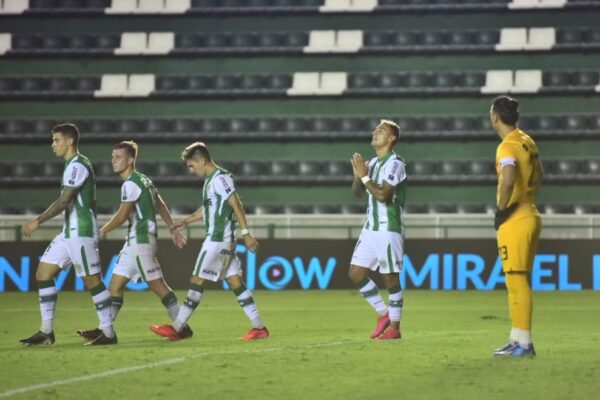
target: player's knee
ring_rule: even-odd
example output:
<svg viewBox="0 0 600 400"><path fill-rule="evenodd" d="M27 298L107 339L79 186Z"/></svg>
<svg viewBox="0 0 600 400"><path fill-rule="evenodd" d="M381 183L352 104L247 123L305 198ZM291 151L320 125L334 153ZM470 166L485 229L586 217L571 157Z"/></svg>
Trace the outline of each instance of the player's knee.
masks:
<svg viewBox="0 0 600 400"><path fill-rule="evenodd" d="M85 285L88 290L89 290L97 286L102 283L102 281L99 274L93 274L95 275L84 276L83 279Z"/></svg>
<svg viewBox="0 0 600 400"><path fill-rule="evenodd" d="M356 284L365 278L366 274L358 268L354 266L350 266L350 268L348 272L348 276L351 281Z"/></svg>
<svg viewBox="0 0 600 400"><path fill-rule="evenodd" d="M162 278L160 279L153 280L148 282L148 285L151 291L155 293L158 297L162 298L168 294L171 291Z"/></svg>
<svg viewBox="0 0 600 400"><path fill-rule="evenodd" d="M226 280L232 290L235 290L240 288L243 284L243 282L240 276L238 275L233 275L235 276L227 277Z"/></svg>

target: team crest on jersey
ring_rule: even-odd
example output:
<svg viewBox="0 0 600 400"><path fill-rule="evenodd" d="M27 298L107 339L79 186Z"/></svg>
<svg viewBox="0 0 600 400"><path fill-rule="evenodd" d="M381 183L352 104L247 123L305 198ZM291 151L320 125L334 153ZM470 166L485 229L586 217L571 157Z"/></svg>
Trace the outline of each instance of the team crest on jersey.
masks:
<svg viewBox="0 0 600 400"><path fill-rule="evenodd" d="M392 174L391 173L388 177L388 180L393 180L394 179L394 175Z"/></svg>
<svg viewBox="0 0 600 400"><path fill-rule="evenodd" d="M75 184L75 181L74 180L70 180L67 182L71 185Z"/></svg>
<svg viewBox="0 0 600 400"><path fill-rule="evenodd" d="M385 260L379 260L379 265L384 268L388 267L387 266L387 261Z"/></svg>

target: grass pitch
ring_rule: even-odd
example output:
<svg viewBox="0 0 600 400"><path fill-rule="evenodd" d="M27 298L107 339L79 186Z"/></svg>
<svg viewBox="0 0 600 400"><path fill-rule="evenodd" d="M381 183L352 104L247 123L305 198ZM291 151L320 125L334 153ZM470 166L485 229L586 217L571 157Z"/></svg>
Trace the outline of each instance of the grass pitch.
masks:
<svg viewBox="0 0 600 400"><path fill-rule="evenodd" d="M236 339L249 329L249 323L230 292L207 291L191 322L195 334L192 339L176 342L163 341L148 330L149 323L165 323L168 318L158 299L151 293L127 293L116 326L120 343L116 346L89 348L73 333L80 328L93 328L98 321L88 293L59 293L55 345L29 348L17 344L19 339L34 333L40 324L36 293L5 293L0 295L0 397L47 399L95 398L260 399L367 399L385 398L408 399L597 399L600 388L600 294L593 292L547 292L534 294L534 340L539 356L534 359L492 359L491 351L505 343L509 328L505 292L452 292L406 291L401 341L377 342L367 338L375 322L375 314L356 291L311 291L255 292L255 299L272 336L266 340L247 343ZM179 301L183 300L184 292L178 292Z"/></svg>

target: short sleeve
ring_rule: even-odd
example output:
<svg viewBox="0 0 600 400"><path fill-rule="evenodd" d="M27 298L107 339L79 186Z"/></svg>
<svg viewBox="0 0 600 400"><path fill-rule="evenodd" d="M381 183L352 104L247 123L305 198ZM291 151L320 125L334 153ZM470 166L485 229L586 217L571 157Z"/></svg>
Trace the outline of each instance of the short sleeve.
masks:
<svg viewBox="0 0 600 400"><path fill-rule="evenodd" d="M63 176L63 186L67 188L77 188L82 187L89 175L88 169L83 165L77 162L71 162L65 169Z"/></svg>
<svg viewBox="0 0 600 400"><path fill-rule="evenodd" d="M406 179L405 164L400 160L394 159L396 160L392 160L386 165L384 170L383 181L394 187Z"/></svg>
<svg viewBox="0 0 600 400"><path fill-rule="evenodd" d="M215 193L222 197L226 201L235 191L234 183L232 178L230 175L220 174L215 179L214 183L214 187Z"/></svg>
<svg viewBox="0 0 600 400"><path fill-rule="evenodd" d="M121 191L121 202L134 202L138 200L141 195L142 191L138 185L131 181L126 181L122 184Z"/></svg>
<svg viewBox="0 0 600 400"><path fill-rule="evenodd" d="M517 155L515 149L510 145L505 143L501 143L497 148L496 157L496 162L502 167L509 165L516 165L517 159Z"/></svg>

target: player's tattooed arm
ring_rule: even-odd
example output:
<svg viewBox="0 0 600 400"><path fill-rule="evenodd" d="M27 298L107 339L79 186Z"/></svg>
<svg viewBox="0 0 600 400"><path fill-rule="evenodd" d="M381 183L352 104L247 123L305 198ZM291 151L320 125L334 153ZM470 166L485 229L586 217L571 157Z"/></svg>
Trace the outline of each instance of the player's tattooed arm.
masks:
<svg viewBox="0 0 600 400"><path fill-rule="evenodd" d="M28 237L44 222L53 218L65 210L76 196L78 192L76 189L64 189L59 198L54 202L41 214L37 217L25 223L22 227L22 232L24 236Z"/></svg>
<svg viewBox="0 0 600 400"><path fill-rule="evenodd" d="M231 195L227 200L229 204L232 208L237 221L242 231L242 239L247 248L252 252L256 252L259 246L258 242L248 230L248 226L243 206L237 192Z"/></svg>
<svg viewBox="0 0 600 400"><path fill-rule="evenodd" d="M128 218L130 214L133 210L135 206L135 202L122 202L120 207L117 212L100 230L100 236L102 237L107 235L111 231L122 225Z"/></svg>
<svg viewBox="0 0 600 400"><path fill-rule="evenodd" d="M498 202L497 206L498 210L503 210L508 207L510 198L513 192L516 175L516 167L513 165L506 165L501 168L500 181L498 187Z"/></svg>
<svg viewBox="0 0 600 400"><path fill-rule="evenodd" d="M53 218L60 213L68 208L69 205L77 195L78 191L77 189L71 189L65 188L62 192L60 197L46 210L36 218L40 225L41 224L48 220Z"/></svg>

